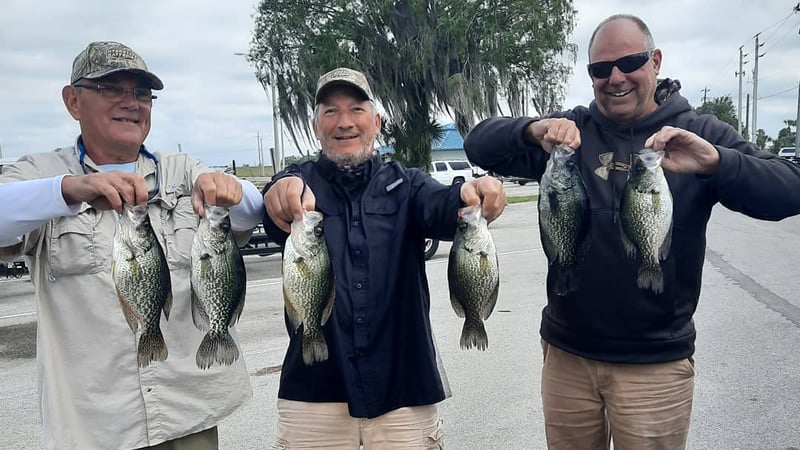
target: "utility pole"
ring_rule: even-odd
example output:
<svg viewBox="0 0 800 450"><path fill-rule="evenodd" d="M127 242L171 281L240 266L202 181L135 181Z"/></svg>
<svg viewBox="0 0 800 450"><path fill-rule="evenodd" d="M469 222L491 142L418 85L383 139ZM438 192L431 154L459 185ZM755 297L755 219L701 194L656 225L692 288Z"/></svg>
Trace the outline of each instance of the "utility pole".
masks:
<svg viewBox="0 0 800 450"><path fill-rule="evenodd" d="M707 93L710 91L707 87L707 86L699 91L703 92L703 104L706 104L707 102Z"/></svg>
<svg viewBox="0 0 800 450"><path fill-rule="evenodd" d="M749 122L750 100L750 95L748 92L746 99L747 99L746 108L746 112L745 127L748 131L749 135L750 133L749 139L751 142L755 142L752 131L749 126L750 122Z"/></svg>
<svg viewBox="0 0 800 450"><path fill-rule="evenodd" d="M182 153L182 150L180 142L177 146L178 146L178 153Z"/></svg>
<svg viewBox="0 0 800 450"><path fill-rule="evenodd" d="M765 55L759 53L759 49L763 44L759 45L759 37L760 33L755 35L755 59L753 77L754 77L753 84L753 104L752 111L753 109L752 129L751 136L755 136L755 132L757 131L757 105L758 97L757 93L758 83L758 62L760 57Z"/></svg>
<svg viewBox="0 0 800 450"><path fill-rule="evenodd" d="M798 85L798 102L795 129L796 136L795 143L795 156L800 158L800 82ZM798 3L798 7L800 7L800 3Z"/></svg>
<svg viewBox="0 0 800 450"><path fill-rule="evenodd" d="M743 54L743 46L739 46L739 69L736 75L739 80L738 93L738 109L737 113L738 127L738 132L741 136L742 132L742 89L743 77L745 73L743 70L743 64L747 64L743 60L744 56L747 56L747 54Z"/></svg>
<svg viewBox="0 0 800 450"><path fill-rule="evenodd" d="M257 133L257 140L258 160L262 177L266 176L265 175L265 169L264 165L265 161L264 161L262 137L260 135L260 130Z"/></svg>

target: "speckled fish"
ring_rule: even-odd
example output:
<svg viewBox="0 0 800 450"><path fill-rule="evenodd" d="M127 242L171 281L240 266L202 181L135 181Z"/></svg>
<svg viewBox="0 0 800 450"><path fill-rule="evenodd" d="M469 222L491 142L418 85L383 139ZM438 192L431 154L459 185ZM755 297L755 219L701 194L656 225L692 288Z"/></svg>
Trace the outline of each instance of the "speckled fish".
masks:
<svg viewBox="0 0 800 450"><path fill-rule="evenodd" d="M590 244L589 230L591 218L590 205L583 179L577 165L575 149L557 144L553 149L540 182L540 193L538 202L539 226L543 248L549 262L554 292L559 295L566 295L579 287L578 266L586 253Z"/></svg>
<svg viewBox="0 0 800 450"><path fill-rule="evenodd" d="M328 360L328 349L322 328L329 318L334 304L334 275L324 235L322 213L315 211L305 211L302 220L294 220L291 225L291 232L285 243L282 271L285 308L290 322L295 332L303 325L302 344L303 361L307 365Z"/></svg>
<svg viewBox="0 0 800 450"><path fill-rule="evenodd" d="M142 329L137 348L137 362L140 367L144 367L155 361L165 361L168 355L167 347L160 328L161 311L168 321L172 302L172 295L169 269L163 252L151 227L148 215L148 206L144 204L134 206L125 204L121 215L112 244L112 275L124 316L131 330L136 334L141 325Z"/></svg>
<svg viewBox="0 0 800 450"><path fill-rule="evenodd" d="M195 326L206 333L196 353L196 365L204 370L215 364L224 365L231 365L238 359L240 352L229 330L238 320L243 310L246 290L246 272L244 262L232 233L228 208L205 205L205 216L200 220L191 250L191 265L192 315Z"/></svg>
<svg viewBox="0 0 800 450"><path fill-rule="evenodd" d="M671 242L673 203L671 193L661 165L664 153L645 148L640 153L631 155L631 165L621 203L620 218L622 242L627 253L631 258L642 257L637 280L638 286L643 289L650 289L657 294L663 292L663 277L660 262L668 256Z"/></svg>
<svg viewBox="0 0 800 450"><path fill-rule="evenodd" d="M486 220L482 215L481 206L462 207L458 213L458 226L449 255L447 272L451 304L457 315L465 319L460 340L461 349L477 348L484 351L489 343L483 321L489 318L497 301L499 282L499 265L495 245Z"/></svg>

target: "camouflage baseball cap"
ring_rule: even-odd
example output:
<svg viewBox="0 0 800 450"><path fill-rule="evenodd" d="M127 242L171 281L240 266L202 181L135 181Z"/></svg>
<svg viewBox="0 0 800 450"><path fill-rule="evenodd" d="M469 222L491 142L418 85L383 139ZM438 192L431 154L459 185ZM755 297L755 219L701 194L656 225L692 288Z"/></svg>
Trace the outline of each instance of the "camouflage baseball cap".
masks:
<svg viewBox="0 0 800 450"><path fill-rule="evenodd" d="M71 78L71 85L83 78L90 79L97 79L121 71L131 72L147 79L153 90L163 90L163 83L156 75L149 71L143 59L129 47L116 42L92 42L74 59Z"/></svg>
<svg viewBox="0 0 800 450"><path fill-rule="evenodd" d="M344 85L353 87L363 94L367 100L374 101L373 95L365 74L348 68L337 68L319 77L317 85L315 99L315 104L319 103L325 91L331 87L338 85Z"/></svg>

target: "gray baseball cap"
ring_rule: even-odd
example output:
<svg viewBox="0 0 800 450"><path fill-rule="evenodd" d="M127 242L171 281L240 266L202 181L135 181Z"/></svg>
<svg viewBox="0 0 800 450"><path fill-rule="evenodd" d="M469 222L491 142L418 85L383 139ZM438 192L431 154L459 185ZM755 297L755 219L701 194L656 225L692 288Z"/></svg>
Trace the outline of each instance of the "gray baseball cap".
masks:
<svg viewBox="0 0 800 450"><path fill-rule="evenodd" d="M71 78L71 85L83 78L90 79L97 79L121 71L126 71L139 75L148 80L152 89L157 90L163 89L163 83L156 75L149 71L143 59L129 47L117 42L92 42L74 59Z"/></svg>
<svg viewBox="0 0 800 450"><path fill-rule="evenodd" d="M319 103L326 90L334 86L341 85L350 86L355 88L364 95L366 100L375 101L369 84L365 75L361 72L347 68L337 68L319 77L317 85L315 99L315 104Z"/></svg>

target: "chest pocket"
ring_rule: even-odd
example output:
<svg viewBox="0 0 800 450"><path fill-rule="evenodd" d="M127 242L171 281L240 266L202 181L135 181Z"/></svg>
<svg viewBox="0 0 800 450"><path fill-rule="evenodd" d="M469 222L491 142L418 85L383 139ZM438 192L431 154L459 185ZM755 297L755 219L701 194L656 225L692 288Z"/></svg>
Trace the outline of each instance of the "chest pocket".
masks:
<svg viewBox="0 0 800 450"><path fill-rule="evenodd" d="M364 222L370 241L375 242L380 246L388 244L404 233L404 229L408 214L400 209L404 203L403 199L408 198L407 186L401 185L388 193L380 192L370 195L364 199Z"/></svg>
<svg viewBox="0 0 800 450"><path fill-rule="evenodd" d="M56 277L68 275L89 274L97 273L110 268L113 234L117 216L114 211L98 211L84 203L83 209L75 216L67 216L52 220L47 238L49 243L47 256L50 267L50 275Z"/></svg>
<svg viewBox="0 0 800 450"><path fill-rule="evenodd" d="M190 264L192 242L198 226L199 218L194 211L190 195L170 199L171 200L162 204L162 218L165 253L168 264L171 268L188 268Z"/></svg>

